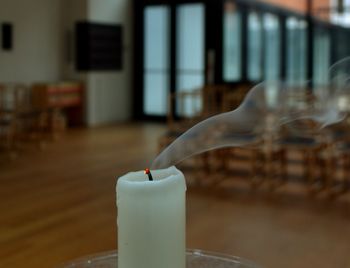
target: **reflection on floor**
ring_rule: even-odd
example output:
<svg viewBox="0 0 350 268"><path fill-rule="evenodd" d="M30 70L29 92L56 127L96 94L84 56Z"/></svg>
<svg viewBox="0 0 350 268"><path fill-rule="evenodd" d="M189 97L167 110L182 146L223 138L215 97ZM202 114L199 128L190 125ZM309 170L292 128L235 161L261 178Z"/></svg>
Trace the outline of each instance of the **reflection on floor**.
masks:
<svg viewBox="0 0 350 268"><path fill-rule="evenodd" d="M163 126L148 124L129 124L86 130L70 130L60 140L48 145L44 151L27 152L14 162L4 161L0 162L0 209L2 213L0 220L0 267L52 267L61 262L84 255L116 248L116 227L115 186L116 178L128 171L142 169L147 166L156 153L157 138L164 132ZM335 200L331 200L321 195L313 197L304 193L305 189L296 184L286 185L273 192L263 187L255 191L251 189L245 178L229 177L218 184L197 186L193 184L193 175L190 170L184 170L189 183L187 206L187 235L188 247L222 252L251 259L267 267L350 267L350 260L348 255L350 236L350 197L345 195Z"/></svg>

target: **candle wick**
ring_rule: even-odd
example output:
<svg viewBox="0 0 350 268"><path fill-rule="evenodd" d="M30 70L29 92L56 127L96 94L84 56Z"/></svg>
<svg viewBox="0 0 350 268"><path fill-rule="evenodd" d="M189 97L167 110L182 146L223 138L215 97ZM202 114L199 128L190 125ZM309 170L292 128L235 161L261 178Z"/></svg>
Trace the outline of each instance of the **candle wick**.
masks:
<svg viewBox="0 0 350 268"><path fill-rule="evenodd" d="M150 169L146 168L144 172L144 173L148 175L148 177L149 181L153 181L153 179L152 175L150 171Z"/></svg>

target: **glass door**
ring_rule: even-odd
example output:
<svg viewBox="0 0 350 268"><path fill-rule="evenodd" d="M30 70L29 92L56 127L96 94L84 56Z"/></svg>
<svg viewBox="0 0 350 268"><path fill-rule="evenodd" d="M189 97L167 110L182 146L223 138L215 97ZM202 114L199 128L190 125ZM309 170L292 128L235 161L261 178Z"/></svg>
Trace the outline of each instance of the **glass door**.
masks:
<svg viewBox="0 0 350 268"><path fill-rule="evenodd" d="M280 21L277 15L266 13L263 17L264 39L264 56L265 54L264 63L264 80L275 81L279 80L281 72L281 57L280 59L281 51L281 32Z"/></svg>
<svg viewBox="0 0 350 268"><path fill-rule="evenodd" d="M176 92L186 92L190 94L182 96L181 103L177 103L177 114L180 116L192 116L201 111L201 96L193 93L205 84L205 79L204 75L205 71L204 49L205 51L204 28L204 5L199 3L190 4L184 4L177 6L176 11L176 76Z"/></svg>
<svg viewBox="0 0 350 268"><path fill-rule="evenodd" d="M330 55L331 47L331 42L329 33L328 29L324 29L320 27L316 27L314 33L313 54L313 81L315 86L324 86L328 84L329 80L329 72L328 70L330 66L331 62L331 53Z"/></svg>
<svg viewBox="0 0 350 268"><path fill-rule="evenodd" d="M143 111L145 115L154 116L165 116L167 112L168 95L170 88L170 8L167 6L149 6L144 8L144 77L143 79L144 83L143 88L144 92L143 96Z"/></svg>
<svg viewBox="0 0 350 268"><path fill-rule="evenodd" d="M250 11L248 14L248 47L247 45L248 53L248 64L247 75L249 80L256 82L262 79L262 75L263 65L262 67L263 59L263 32L262 15L255 11Z"/></svg>
<svg viewBox="0 0 350 268"><path fill-rule="evenodd" d="M242 35L241 29L242 25L242 18L240 10L238 9L233 1L225 1L224 7L223 22L223 79L225 82L229 82L240 81L242 74L242 59L241 55L242 53L241 49Z"/></svg>
<svg viewBox="0 0 350 268"><path fill-rule="evenodd" d="M172 92L193 92L204 85L205 81L205 5L202 3L183 3L181 4L147 5L143 7L143 39L142 37L143 54L143 115L147 117L165 117L169 109L169 97ZM193 107L197 111L201 109L201 100L199 98L195 100L185 99L182 104L182 108L180 113L179 104L175 104L177 116L191 116L194 111Z"/></svg>
<svg viewBox="0 0 350 268"><path fill-rule="evenodd" d="M286 72L287 76L287 82L291 84L296 84L303 83L307 78L307 24L306 20L302 19L298 19L294 17L289 17L286 22L287 38L287 68Z"/></svg>

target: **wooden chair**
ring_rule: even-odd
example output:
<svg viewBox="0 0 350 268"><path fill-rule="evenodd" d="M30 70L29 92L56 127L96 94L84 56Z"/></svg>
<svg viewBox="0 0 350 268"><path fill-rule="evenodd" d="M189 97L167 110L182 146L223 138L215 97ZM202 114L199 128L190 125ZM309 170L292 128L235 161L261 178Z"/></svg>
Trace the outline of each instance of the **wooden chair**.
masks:
<svg viewBox="0 0 350 268"><path fill-rule="evenodd" d="M39 148L42 149L45 144L45 131L46 121L45 114L38 110L34 109L32 101L31 90L29 87L19 84L5 84L4 89L5 99L7 107L6 112L11 115L11 124L13 131L11 131L13 147L15 147L17 151L25 146L23 145L30 143L35 145Z"/></svg>
<svg viewBox="0 0 350 268"><path fill-rule="evenodd" d="M47 111L35 108L33 104L32 92L31 88L23 85L17 85L15 89L16 99L16 115L18 127L18 139L23 143L29 142L33 143L41 149L45 146L45 136L48 124L48 120Z"/></svg>
<svg viewBox="0 0 350 268"><path fill-rule="evenodd" d="M222 112L226 112L231 111L235 109L241 104L244 99L246 95L252 87L252 85L248 83L243 83L234 87L230 87L223 91L223 99L221 104L222 106Z"/></svg>
<svg viewBox="0 0 350 268"><path fill-rule="evenodd" d="M202 115L204 118L212 116L219 113L223 112L223 105L226 93L230 88L226 85L207 85L203 87L203 106Z"/></svg>
<svg viewBox="0 0 350 268"><path fill-rule="evenodd" d="M350 180L349 176L350 172L350 139L349 135L350 131L350 119L348 115L344 120L336 124L329 126L326 130L328 135L327 158L327 189L331 197L332 196L337 196L346 192L349 190Z"/></svg>
<svg viewBox="0 0 350 268"><path fill-rule="evenodd" d="M249 180L253 189L263 182L263 175L265 166L263 164L264 157L261 150L262 140L261 136L254 134L244 134L232 133L234 139L239 140L247 144L243 147L233 147L221 149L217 151L216 158L221 161L221 165L219 165L219 169L224 171L224 176L240 175L244 173L248 173ZM221 95L220 112L227 112L232 111L240 105L251 87L251 84L240 84L234 87L222 87L220 91ZM238 165L241 168L237 168Z"/></svg>
<svg viewBox="0 0 350 268"><path fill-rule="evenodd" d="M284 127L281 132L281 136L278 142L281 149L281 156L283 160L283 178L288 179L290 173L294 176L297 172L296 168L287 168L287 163L290 163L289 159L291 155L297 155L301 156L301 160L300 165L303 178L309 192L313 193L327 188L327 167L328 163L327 150L326 151L328 145L326 137L323 132L319 132L319 130L314 128L314 124L310 121L309 131L303 132L295 131L295 126L291 125Z"/></svg>
<svg viewBox="0 0 350 268"><path fill-rule="evenodd" d="M159 153L174 141L186 131L198 122L202 120L203 98L203 93L202 89L197 89L189 92L183 91L174 93L169 96L168 102L167 125L167 129L165 133L159 138L158 147ZM205 154L194 157L181 163L183 168L190 168L193 173L194 182L197 183L198 174L198 170L202 169L206 165L202 163L205 158Z"/></svg>
<svg viewBox="0 0 350 268"><path fill-rule="evenodd" d="M39 83L33 84L31 88L32 94L33 106L36 112L40 113L43 122L46 121L46 127L47 136L54 140L58 139L64 132L68 126L77 126L83 124L84 84L78 81L64 81L56 83Z"/></svg>
<svg viewBox="0 0 350 268"><path fill-rule="evenodd" d="M202 106L202 90L200 89L187 92L185 91L181 92L177 92L170 95L168 101L167 124L167 130L165 134L160 138L159 143L159 152L162 150L191 127L201 120L202 116L201 108ZM176 102L177 106L174 106Z"/></svg>
<svg viewBox="0 0 350 268"><path fill-rule="evenodd" d="M205 118L221 113L231 111L238 107L248 90L244 84L233 88L227 85L208 85L203 88L203 117ZM232 147L230 148L223 148L205 153L202 157L202 162L205 167L206 173L210 173L213 178L213 174L217 175L221 174L215 182L219 182L223 179L227 177L234 172L231 167L233 162L240 157L241 149ZM234 138L240 139L255 139L256 137L241 136ZM252 140L248 143L253 143L256 142ZM249 149L245 150L249 152Z"/></svg>
<svg viewBox="0 0 350 268"><path fill-rule="evenodd" d="M221 155L219 154L221 158L223 175L228 178L234 176L241 175L245 175L249 178L249 182L252 188L256 188L264 182L265 177L265 173L264 156L261 149L262 142L262 138L260 136L252 134L248 135L246 134L242 135L232 134L237 141L241 140L242 142L248 144L243 147L233 147L222 149Z"/></svg>
<svg viewBox="0 0 350 268"><path fill-rule="evenodd" d="M3 150L12 158L13 158L17 155L15 146L16 124L16 116L14 108L15 104L15 99L14 92L9 90L3 83L0 87L0 145Z"/></svg>

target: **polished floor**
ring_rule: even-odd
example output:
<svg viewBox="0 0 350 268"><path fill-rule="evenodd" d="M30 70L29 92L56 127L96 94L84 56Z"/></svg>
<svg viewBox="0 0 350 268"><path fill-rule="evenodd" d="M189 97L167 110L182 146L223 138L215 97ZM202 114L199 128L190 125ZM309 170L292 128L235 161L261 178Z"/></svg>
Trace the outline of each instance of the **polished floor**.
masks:
<svg viewBox="0 0 350 268"><path fill-rule="evenodd" d="M126 124L112 127L107 127L85 130L70 130L57 141L47 144L45 150L40 151L28 145L17 160L11 161L1 159L0 167L0 267L12 268L21 267L31 268L54 267L62 262L85 255L116 248L116 222L115 189L116 178L129 171L146 168L156 153L157 138L164 130L163 126L150 124ZM303 188L297 185L285 186L272 193L263 188L251 191L246 179L231 177L214 186L197 186L193 183L191 171L184 171L189 183L187 205L187 247L220 252L251 259L265 267L277 268L330 267L350 267L350 199L347 195L332 201L322 195L312 197L308 196Z"/></svg>

